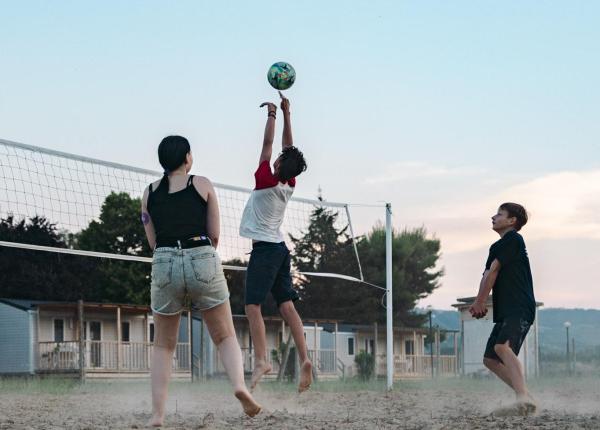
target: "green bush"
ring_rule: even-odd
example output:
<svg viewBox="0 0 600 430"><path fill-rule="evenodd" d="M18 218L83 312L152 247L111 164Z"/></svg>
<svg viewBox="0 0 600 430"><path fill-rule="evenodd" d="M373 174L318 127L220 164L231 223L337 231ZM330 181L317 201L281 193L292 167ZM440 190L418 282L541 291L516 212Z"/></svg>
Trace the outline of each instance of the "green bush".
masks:
<svg viewBox="0 0 600 430"><path fill-rule="evenodd" d="M293 345L290 349L286 369L285 367L284 376L288 382L292 382L295 376L295 365L296 363L295 358L296 350ZM278 349L271 349L271 357L274 364L275 362L279 368L282 364L283 358L287 343L283 342L282 341Z"/></svg>
<svg viewBox="0 0 600 430"><path fill-rule="evenodd" d="M373 354L370 354L365 351L362 351L356 355L354 360L356 365L359 378L364 381L371 379L373 377L375 369L375 359Z"/></svg>

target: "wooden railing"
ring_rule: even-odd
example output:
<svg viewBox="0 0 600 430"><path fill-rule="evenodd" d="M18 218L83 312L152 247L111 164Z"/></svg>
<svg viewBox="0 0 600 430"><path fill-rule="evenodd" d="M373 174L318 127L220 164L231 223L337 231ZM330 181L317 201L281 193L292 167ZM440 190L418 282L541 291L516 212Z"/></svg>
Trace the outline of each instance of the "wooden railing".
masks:
<svg viewBox="0 0 600 430"><path fill-rule="evenodd" d="M85 366L87 370L123 372L150 371L153 344L145 342L124 342L120 343L116 341L85 341ZM39 353L38 368L43 371L54 370L74 370L79 369L79 341L67 341L65 342L39 342ZM189 343L178 343L173 358L173 371L190 371Z"/></svg>
<svg viewBox="0 0 600 430"><path fill-rule="evenodd" d="M430 355L394 355L394 372L396 376L430 377L432 373L432 361ZM441 355L439 356L433 355L433 376L452 376L457 374L457 366L456 356L452 355ZM386 374L386 358L384 354L378 355L379 370L378 368L378 374Z"/></svg>
<svg viewBox="0 0 600 430"><path fill-rule="evenodd" d="M251 373L253 370L255 361L254 356L254 349L250 350L249 348L241 348L243 360L244 368L244 372ZM271 374L277 374L279 370L278 363L274 362L270 351L268 351L266 356L267 361L272 367ZM220 358L217 353L217 362L215 366L218 373L224 371Z"/></svg>
<svg viewBox="0 0 600 430"><path fill-rule="evenodd" d="M336 357L337 359L336 351L332 349L319 349L316 355L314 350L309 350L308 353L309 357L313 364L315 366L319 373L328 374L336 374L337 372Z"/></svg>
<svg viewBox="0 0 600 430"><path fill-rule="evenodd" d="M43 370L74 370L79 369L79 341L72 341L70 342L39 342L38 354L39 358L39 368Z"/></svg>
<svg viewBox="0 0 600 430"><path fill-rule="evenodd" d="M309 358L319 373L333 374L337 373L336 359L337 359L336 351L332 349L325 349L321 350L317 350L317 354L315 354L314 350L308 350ZM252 372L254 364L254 354L247 348L241 348L242 352L245 372ZM278 363L273 361L271 354L269 353L266 360L272 365L272 374L277 374L279 370ZM215 366L218 372L223 370L219 359ZM294 356L290 355L289 360L296 360Z"/></svg>

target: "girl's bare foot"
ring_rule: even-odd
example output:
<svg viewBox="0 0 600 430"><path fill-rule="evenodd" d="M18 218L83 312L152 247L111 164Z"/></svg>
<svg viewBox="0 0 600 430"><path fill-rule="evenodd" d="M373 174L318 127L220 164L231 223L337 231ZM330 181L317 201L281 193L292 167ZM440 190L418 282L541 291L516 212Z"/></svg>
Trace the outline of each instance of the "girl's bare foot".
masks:
<svg viewBox="0 0 600 430"><path fill-rule="evenodd" d="M525 395L521 396L517 396L517 403L523 411L523 415L532 415L536 414L537 410L537 404L535 400L529 392Z"/></svg>
<svg viewBox="0 0 600 430"><path fill-rule="evenodd" d="M163 426L164 420L164 416L162 416L158 414L153 414L151 418L147 424L147 426L152 427L159 427Z"/></svg>
<svg viewBox="0 0 600 430"><path fill-rule="evenodd" d="M261 411L262 407L255 401L250 393L245 389L240 390L235 390L235 397L239 400L243 407L244 411L249 417L253 417Z"/></svg>
<svg viewBox="0 0 600 430"><path fill-rule="evenodd" d="M309 389L312 382L312 364L308 359L302 363L300 370L300 381L298 387L298 392L301 393Z"/></svg>

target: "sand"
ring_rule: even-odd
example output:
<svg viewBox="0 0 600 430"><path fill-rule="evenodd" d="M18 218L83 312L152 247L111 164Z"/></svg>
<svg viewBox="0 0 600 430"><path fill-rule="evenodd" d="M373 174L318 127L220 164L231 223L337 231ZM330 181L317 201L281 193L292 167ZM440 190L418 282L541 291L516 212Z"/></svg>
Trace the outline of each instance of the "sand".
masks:
<svg viewBox="0 0 600 430"><path fill-rule="evenodd" d="M317 384L308 392L298 395L290 384L262 383L255 395L265 408L256 418L246 418L226 383L220 381L204 383L174 382L171 387L165 429L531 429L600 429L600 378L537 381L530 385L539 402L539 413L535 416L494 417L490 413L497 407L509 405L513 400L510 392L494 380L458 380L401 382L391 394L386 392L381 383L338 382ZM149 381L92 381L84 385L47 380L23 384L8 382L0 383L0 429L142 429L150 416L150 400Z"/></svg>

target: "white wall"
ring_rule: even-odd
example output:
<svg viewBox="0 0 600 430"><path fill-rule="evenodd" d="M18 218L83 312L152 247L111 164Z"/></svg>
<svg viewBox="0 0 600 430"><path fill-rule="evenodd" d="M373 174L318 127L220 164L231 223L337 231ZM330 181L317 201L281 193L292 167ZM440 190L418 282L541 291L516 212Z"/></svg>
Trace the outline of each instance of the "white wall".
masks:
<svg viewBox="0 0 600 430"><path fill-rule="evenodd" d="M304 331L308 350L312 350L315 349L315 329L314 325L306 326L304 326ZM321 338L320 334L324 329L321 327L317 327L316 343L317 349L321 349L321 341L320 343Z"/></svg>
<svg viewBox="0 0 600 430"><path fill-rule="evenodd" d="M39 329L38 338L40 342L54 342L54 319L61 319L64 321L63 326L63 341L73 341L78 340L76 337L76 326L77 322L72 312L59 312L43 310L44 311L39 311Z"/></svg>
<svg viewBox="0 0 600 430"><path fill-rule="evenodd" d="M354 366L354 358L358 352L356 341L356 334L351 332L338 332L337 358L338 358L347 366ZM348 354L348 339L354 339L354 354Z"/></svg>
<svg viewBox="0 0 600 430"><path fill-rule="evenodd" d="M45 341L50 342L54 341L54 319L64 319L64 341L74 341L79 340L77 337L77 326L78 322L73 313L45 310L41 312L39 324L39 341L43 342ZM114 315L111 313L89 312L85 314L84 318L86 322L101 322L101 341L117 341L117 316L115 310ZM129 321L130 325L130 342L142 342L146 341L144 335L145 331L144 326L144 317L137 315L121 315L121 322Z"/></svg>
<svg viewBox="0 0 600 430"><path fill-rule="evenodd" d="M483 356L488 339L494 326L493 319L493 312L490 305L487 316L481 319L476 319L471 316L467 309L461 310L461 322L463 329L463 356L464 374L483 373L489 372L483 364ZM535 375L536 365L536 357L535 332L537 328L535 323L530 329L528 334L519 354L519 359L523 364L527 375Z"/></svg>

